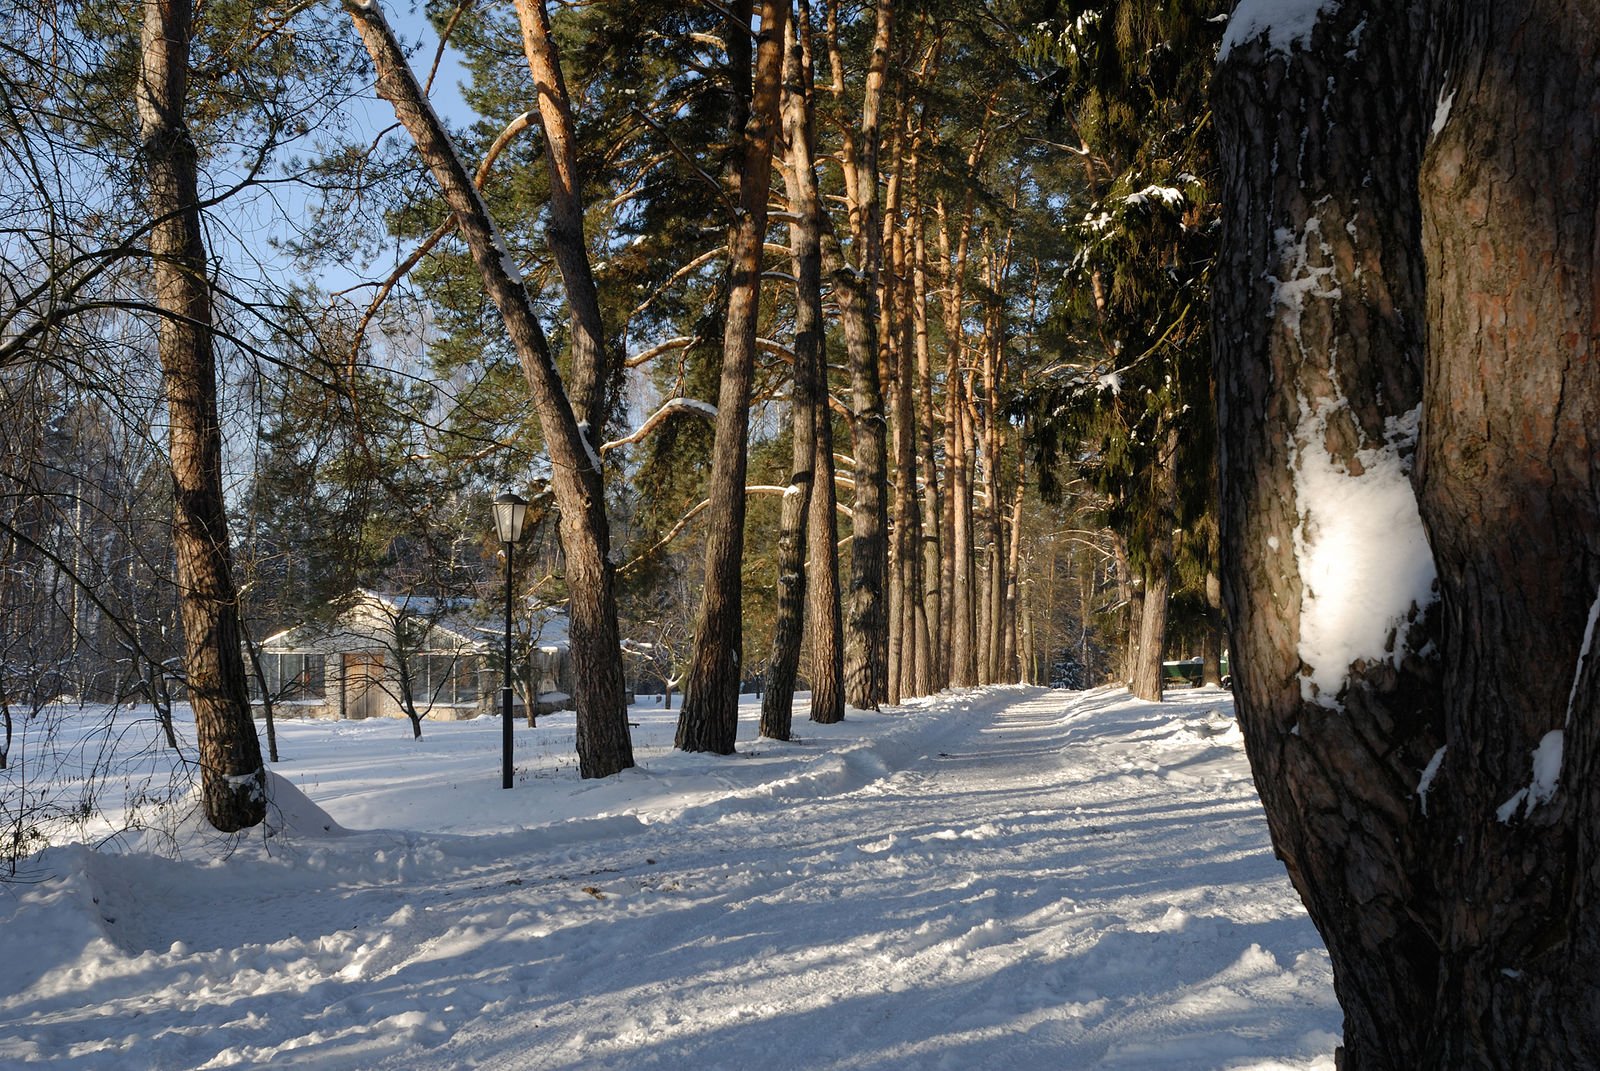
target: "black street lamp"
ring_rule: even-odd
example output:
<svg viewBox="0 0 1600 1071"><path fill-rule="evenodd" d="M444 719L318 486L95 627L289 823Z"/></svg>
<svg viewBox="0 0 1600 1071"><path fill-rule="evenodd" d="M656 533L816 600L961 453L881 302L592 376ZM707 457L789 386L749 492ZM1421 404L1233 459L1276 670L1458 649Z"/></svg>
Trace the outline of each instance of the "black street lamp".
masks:
<svg viewBox="0 0 1600 1071"><path fill-rule="evenodd" d="M506 600L503 687L502 770L502 789L511 789L513 776L513 738L512 715L513 700L512 673L512 608L513 592L512 563L515 544L521 540L528 503L513 492L505 491L494 500L494 512L496 532L505 549L506 569Z"/></svg>

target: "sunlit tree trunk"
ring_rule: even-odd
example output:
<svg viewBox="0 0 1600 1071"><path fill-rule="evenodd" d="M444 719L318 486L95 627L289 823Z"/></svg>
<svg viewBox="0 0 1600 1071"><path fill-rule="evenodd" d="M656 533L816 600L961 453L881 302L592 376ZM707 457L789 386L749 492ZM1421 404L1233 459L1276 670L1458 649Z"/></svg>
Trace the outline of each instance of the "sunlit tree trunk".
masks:
<svg viewBox="0 0 1600 1071"><path fill-rule="evenodd" d="M807 631L810 637L809 670L812 686L811 720L823 724L835 724L844 718L843 632L839 576L837 501L832 417L830 412L828 366L825 347L819 352L818 397L813 412L815 423L815 474L808 527L808 552ZM815 94L814 62L807 0L799 0L799 33L809 89ZM819 238L827 231L829 217L813 182L814 199L804 208L813 218Z"/></svg>
<svg viewBox="0 0 1600 1071"><path fill-rule="evenodd" d="M1008 544L1006 558L1006 584L1003 602L1003 628L1000 676L1003 681L1026 680L1025 676L1019 675L1019 588L1022 581L1020 574L1025 469L1019 453L1016 485L1013 490L1008 532Z"/></svg>
<svg viewBox="0 0 1600 1071"><path fill-rule="evenodd" d="M140 75L136 92L152 226L150 237L156 303L161 312L158 342L169 420L169 450L174 487L173 539L188 694L195 715L204 810L210 823L222 832L258 825L266 814L266 775L249 705L224 500L212 312L197 185L197 153L185 119L192 13L188 0L147 0L144 10Z"/></svg>
<svg viewBox="0 0 1600 1071"><path fill-rule="evenodd" d="M813 412L816 423L816 458L814 483L808 527L808 567L807 618L810 640L810 673L812 685L811 720L824 724L838 723L844 716L843 636L839 580L837 505L831 417L826 400L826 363L818 383L823 395Z"/></svg>
<svg viewBox="0 0 1600 1071"><path fill-rule="evenodd" d="M1600 1066L1600 988L1593 967L1600 938L1600 783L1592 774L1600 748L1600 669L1592 655L1600 574L1600 487L1593 430L1600 425L1600 335L1595 319L1600 233L1600 15L1594 4L1535 1L1397 6L1354 0L1328 9L1294 52L1272 51L1263 36L1238 43L1221 65L1215 91L1226 183L1215 331L1222 433L1223 578L1239 712L1275 845L1327 943L1344 1017L1344 1068L1562 1068ZM1336 602L1352 575L1374 604Z"/></svg>
<svg viewBox="0 0 1600 1071"><path fill-rule="evenodd" d="M608 776L634 765L626 715L609 532L600 462L569 398L520 273L468 171L405 60L403 52L375 0L343 0L375 65L378 95L390 102L454 213L460 234L468 247L485 290L498 309L531 391L551 462L551 490L558 506L569 596L569 635L575 668L575 701L580 775L586 778Z"/></svg>
<svg viewBox="0 0 1600 1071"><path fill-rule="evenodd" d="M685 699L674 742L679 749L727 754L734 750L742 660L742 570L749 403L755 351L770 175L777 129L783 58L783 29L789 10L788 1L762 0L749 118L741 135L743 150L740 178L739 214L730 239L729 300L709 494L705 581L696 640L686 678ZM728 28L736 35L750 22ZM734 9L748 14L749 3Z"/></svg>
<svg viewBox="0 0 1600 1071"><path fill-rule="evenodd" d="M936 692L947 680L945 648L939 637L943 610L941 590L941 519L943 515L943 498L935 448L936 432L928 317L925 223L917 178L920 154L914 150L912 180L909 192L908 225L911 230L912 266L912 312L918 395L917 432L924 486L922 508L922 591L919 612L919 644L926 644L927 652L920 664L918 686L922 695Z"/></svg>
<svg viewBox="0 0 1600 1071"><path fill-rule="evenodd" d="M785 30L784 85L781 106L788 161L785 178L791 216L790 243L795 282L794 376L791 402L792 474L783 502L778 541L778 604L761 712L760 735L786 741L791 735L794 686L801 653L807 585L808 519L815 480L818 407L826 411L820 241L816 219L820 198L816 183L808 67L796 25ZM806 19L806 6L802 3L798 19Z"/></svg>
<svg viewBox="0 0 1600 1071"><path fill-rule="evenodd" d="M524 52L534 80L550 178L550 215L546 233L566 290L570 316L570 393L572 407L592 445L599 443L608 412L608 394L614 372L606 356L603 319L584 234L584 209L577 156L578 146L572 107L555 42L551 34L546 0L516 0L515 6L522 32Z"/></svg>
<svg viewBox="0 0 1600 1071"><path fill-rule="evenodd" d="M886 431L876 337L869 337L850 349L856 492L852 523L851 566L845 630L845 683L847 703L862 709L876 709L887 697L888 581L887 460ZM876 336L873 302L881 263L881 230L878 167L881 108L887 73L894 8L892 0L878 0L876 29L862 97L860 133L854 170L855 203L859 205L861 259L856 271L865 330ZM844 280L833 272L837 295ZM842 309L842 320L851 315Z"/></svg>

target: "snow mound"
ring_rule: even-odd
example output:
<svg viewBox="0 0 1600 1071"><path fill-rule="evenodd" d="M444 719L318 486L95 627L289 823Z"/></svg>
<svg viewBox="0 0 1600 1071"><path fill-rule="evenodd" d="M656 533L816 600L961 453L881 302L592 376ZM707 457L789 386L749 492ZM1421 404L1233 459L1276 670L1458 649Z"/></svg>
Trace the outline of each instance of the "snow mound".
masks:
<svg viewBox="0 0 1600 1071"><path fill-rule="evenodd" d="M130 854L150 854L178 858L220 858L232 853L247 838L261 837L301 841L345 835L349 832L287 778L269 770L267 785L267 817L259 828L240 833L223 833L215 829L205 816L199 784L148 827L122 846Z"/></svg>

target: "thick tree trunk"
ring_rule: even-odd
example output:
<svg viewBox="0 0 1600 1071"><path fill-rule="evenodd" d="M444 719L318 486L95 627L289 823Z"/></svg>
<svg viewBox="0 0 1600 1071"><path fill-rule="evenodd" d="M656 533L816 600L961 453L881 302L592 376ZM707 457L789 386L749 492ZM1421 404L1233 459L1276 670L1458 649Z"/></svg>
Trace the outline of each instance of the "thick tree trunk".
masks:
<svg viewBox="0 0 1600 1071"><path fill-rule="evenodd" d="M228 833L261 823L266 813L266 775L250 711L224 501L212 318L197 188L197 154L184 117L193 13L188 0L146 0L142 33L142 60L137 96L153 226L150 236L157 304L162 313L157 337L169 418L169 450L174 486L173 538L189 700L195 714L204 810L213 827Z"/></svg>
<svg viewBox="0 0 1600 1071"><path fill-rule="evenodd" d="M1438 983L1441 905L1430 857L1452 849L1424 815L1417 788L1443 740L1438 671L1408 595L1365 607L1351 600L1346 644L1332 615L1346 593L1396 588L1392 551L1405 540L1415 563L1427 569L1414 503L1405 517L1411 447L1405 421L1422 400L1423 263L1415 181L1432 110L1420 80L1427 73L1425 30L1405 8L1373 2L1343 4L1314 31L1312 46L1285 56L1258 42L1234 47L1219 68L1214 90L1223 172L1224 235L1217 271L1214 336L1219 404L1222 579L1229 618L1237 710L1276 848L1327 944L1345 1017L1343 1061L1348 1068L1427 1068ZM1340 563L1318 539L1320 528L1356 518L1300 478L1309 473L1375 502L1394 502L1404 530L1384 533L1390 547Z"/></svg>
<svg viewBox="0 0 1600 1071"><path fill-rule="evenodd" d="M730 239L729 299L710 486L704 593L675 742L678 749L728 754L734 751L742 660L742 562L749 403L756 339L769 187L778 116L783 56L783 29L788 13L788 1L763 0L749 118L742 134L739 216Z"/></svg>
<svg viewBox="0 0 1600 1071"><path fill-rule="evenodd" d="M1171 548L1169 539L1165 548L1158 545L1150 547L1152 558L1143 572L1142 597L1139 601L1139 617L1132 623L1137 632L1130 674L1130 691L1137 698L1153 702L1162 702L1164 685L1162 665L1170 586Z"/></svg>
<svg viewBox="0 0 1600 1071"><path fill-rule="evenodd" d="M791 403L793 474L783 502L778 543L778 606L762 703L759 735L782 740L790 739L794 689L804 631L807 576L808 517L815 480L817 409L827 407L825 388L821 384L824 361L820 242L816 209L820 205L812 140L810 73L796 28L791 25L785 32L786 55L781 109L789 165L784 174L791 213L790 241L795 280L794 376ZM802 0L799 19L806 19L806 6Z"/></svg>
<svg viewBox="0 0 1600 1071"><path fill-rule="evenodd" d="M830 226L822 234L824 265L840 309L839 319L851 368L852 392L852 427L855 456L855 491L852 512L851 564L844 623L846 702L860 709L875 709L881 702L887 686L887 561L886 444L883 401L879 387L875 322L872 318L870 288L845 260Z"/></svg>
<svg viewBox="0 0 1600 1071"><path fill-rule="evenodd" d="M551 488L560 512L559 531L564 551L569 598L569 634L575 669L576 735L581 777L605 777L634 765L624 702L625 693L603 483L598 459L571 404L523 280L462 160L421 90L376 0L343 0L375 65L379 96L390 102L439 186L478 269L485 291L498 307L532 393L551 462Z"/></svg>
<svg viewBox="0 0 1600 1071"><path fill-rule="evenodd" d="M1428 813L1450 851L1436 854L1443 897L1432 1059L1441 1067L1600 1067L1600 856L1600 780L1600 680L1592 660L1600 578L1600 4L1554 0L1496 3L1478 0L1440 30L1446 84L1423 103L1435 104L1421 171L1422 247L1428 266L1423 432L1417 465L1420 510L1436 560L1443 607L1445 732Z"/></svg>
<svg viewBox="0 0 1600 1071"><path fill-rule="evenodd" d="M1593 4L1479 2L1436 10L1355 1L1327 9L1302 48L1273 53L1262 36L1235 45L1220 69L1215 96L1226 180L1215 333L1222 433L1223 575L1240 717L1276 846L1328 944L1345 1019L1343 1066L1355 1068L1584 1067L1600 1065L1595 902L1597 675L1589 655L1600 566L1600 490L1593 430L1600 422L1595 260L1600 254L1600 17ZM1438 603L1426 589L1436 566Z"/></svg>

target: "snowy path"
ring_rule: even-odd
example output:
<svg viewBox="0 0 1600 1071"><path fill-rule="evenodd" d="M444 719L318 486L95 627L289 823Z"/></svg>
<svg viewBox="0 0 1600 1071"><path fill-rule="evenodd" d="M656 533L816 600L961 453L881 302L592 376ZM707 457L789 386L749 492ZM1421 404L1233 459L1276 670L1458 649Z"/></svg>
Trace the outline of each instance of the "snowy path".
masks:
<svg viewBox="0 0 1600 1071"><path fill-rule="evenodd" d="M44 926L56 951L0 983L0 1067L37 1060L75 1067L521 1068L526 1069L1329 1068L1339 1022L1322 947L1273 857L1224 693L1197 692L1156 707L1120 695L995 688L880 717L858 738L796 722L802 743L742 742L738 758L662 757L635 778L633 802L605 816L475 837L399 830L322 836L303 813L275 847L200 865L139 854L110 857L64 848L70 875L0 903L0 961L14 966Z"/></svg>

